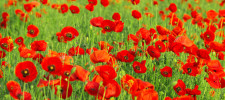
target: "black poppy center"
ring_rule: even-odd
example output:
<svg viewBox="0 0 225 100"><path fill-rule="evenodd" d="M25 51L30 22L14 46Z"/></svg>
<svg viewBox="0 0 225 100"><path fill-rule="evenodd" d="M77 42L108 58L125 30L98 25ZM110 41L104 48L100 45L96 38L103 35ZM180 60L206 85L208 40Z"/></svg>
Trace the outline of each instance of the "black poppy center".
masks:
<svg viewBox="0 0 225 100"><path fill-rule="evenodd" d="M30 74L28 69L23 69L25 70L21 70L23 71L21 72L23 76L24 77L28 76Z"/></svg>
<svg viewBox="0 0 225 100"><path fill-rule="evenodd" d="M135 66L135 70L136 69L140 71L140 66Z"/></svg>
<svg viewBox="0 0 225 100"><path fill-rule="evenodd" d="M22 94L19 94L16 96L20 99L22 99Z"/></svg>
<svg viewBox="0 0 225 100"><path fill-rule="evenodd" d="M175 20L174 24L177 25L178 24Z"/></svg>
<svg viewBox="0 0 225 100"><path fill-rule="evenodd" d="M160 51L162 48L159 44L158 47Z"/></svg>
<svg viewBox="0 0 225 100"><path fill-rule="evenodd" d="M1 27L4 27L4 24L1 24Z"/></svg>
<svg viewBox="0 0 225 100"><path fill-rule="evenodd" d="M71 38L72 38L72 34L70 33L66 33L66 37Z"/></svg>
<svg viewBox="0 0 225 100"><path fill-rule="evenodd" d="M188 73L191 73L192 71L192 69L191 68L187 68Z"/></svg>
<svg viewBox="0 0 225 100"><path fill-rule="evenodd" d="M65 10L65 7L62 7L62 10Z"/></svg>
<svg viewBox="0 0 225 100"><path fill-rule="evenodd" d="M109 30L111 29L109 28L111 27L107 26L105 27L104 28L104 29Z"/></svg>
<svg viewBox="0 0 225 100"><path fill-rule="evenodd" d="M48 67L48 71L53 72L51 71L55 71L55 65L49 65Z"/></svg>
<svg viewBox="0 0 225 100"><path fill-rule="evenodd" d="M75 12L75 10L72 10L72 12Z"/></svg>
<svg viewBox="0 0 225 100"><path fill-rule="evenodd" d="M23 40L19 39L18 38L17 42L21 42Z"/></svg>
<svg viewBox="0 0 225 100"><path fill-rule="evenodd" d="M3 43L2 46L6 48L8 47L8 44L7 43Z"/></svg>
<svg viewBox="0 0 225 100"><path fill-rule="evenodd" d="M34 30L31 29L29 32L30 34L34 34Z"/></svg>
<svg viewBox="0 0 225 100"><path fill-rule="evenodd" d="M209 48L210 47L207 43L206 46L206 48Z"/></svg>
<svg viewBox="0 0 225 100"><path fill-rule="evenodd" d="M64 72L64 75L68 77L70 74L69 72Z"/></svg>
<svg viewBox="0 0 225 100"><path fill-rule="evenodd" d="M90 88L91 91L96 91L96 89L94 88Z"/></svg>
<svg viewBox="0 0 225 100"><path fill-rule="evenodd" d="M168 75L168 72L166 71L164 71L163 74Z"/></svg>
<svg viewBox="0 0 225 100"><path fill-rule="evenodd" d="M156 53L153 51L151 51L151 53Z"/></svg>
<svg viewBox="0 0 225 100"><path fill-rule="evenodd" d="M182 88L178 87L176 89L177 92L181 91L181 89Z"/></svg>
<svg viewBox="0 0 225 100"><path fill-rule="evenodd" d="M129 59L128 56L124 56L124 59L127 60Z"/></svg>
<svg viewBox="0 0 225 100"><path fill-rule="evenodd" d="M125 89L129 89L129 85L126 83L125 82L124 87Z"/></svg>
<svg viewBox="0 0 225 100"><path fill-rule="evenodd" d="M205 36L209 39L210 39L210 35L208 34Z"/></svg>

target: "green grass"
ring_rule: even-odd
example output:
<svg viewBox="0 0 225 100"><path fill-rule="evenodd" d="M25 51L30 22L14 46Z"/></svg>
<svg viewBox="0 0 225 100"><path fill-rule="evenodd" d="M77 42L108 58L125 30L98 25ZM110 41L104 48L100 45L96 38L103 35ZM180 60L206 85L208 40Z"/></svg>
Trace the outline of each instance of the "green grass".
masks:
<svg viewBox="0 0 225 100"><path fill-rule="evenodd" d="M194 0L190 0L186 3L181 4L179 0L166 0L163 2L159 2L159 6L153 6L152 4L153 0L141 0L140 4L135 6L128 2L121 0L121 3L115 5L111 4L105 9L99 2L92 13L84 8L86 4L88 4L87 0L79 0L69 3L65 0L49 0L49 1L60 4L66 3L69 5L77 5L80 9L80 13L75 15L70 13L70 11L65 14L58 13L57 10L52 9L48 6L41 5L38 7L33 9L34 13L36 11L40 12L40 9L45 8L48 14L42 14L42 18L36 18L34 14L30 15L30 19L25 23L19 20L19 18L14 14L15 9L22 9L24 12L23 6L19 4L6 9L2 6L7 0L0 0L0 13L7 11L10 16L10 20L6 29L0 29L0 32L4 38L6 36L11 36L13 40L20 36L24 38L25 43L28 48L30 48L29 44L36 40L45 40L48 44L48 49L44 52L38 52L44 55L48 54L48 50L67 53L72 46L79 46L85 49L93 47L100 48L98 44L99 41L105 41L114 46L114 48L111 53L115 55L118 51L118 45L113 45L113 41L125 42L125 45L121 48L127 50L133 46L133 42L127 42L127 34L134 34L141 28L144 23L147 27L147 29L156 28L156 25L161 25L172 31L173 27L169 25L169 18L163 21L158 14L159 10L164 10L173 2L177 4L178 10L176 13L178 17L182 19L184 13L190 14L191 10L187 10L187 3L191 3L193 7L198 6L202 7L201 11L204 18L206 17L206 11L213 9L217 11L222 8L215 3L208 3L202 0L199 5L194 2ZM178 70L181 66L176 65L178 59L184 62L186 61L188 54L182 53L180 57L178 57L172 52L161 53L159 60L152 60L146 57L137 57L136 60L139 61L146 60L147 73L142 74L138 74L133 71L132 63L128 63L118 62L119 68L118 75L115 80L120 84L120 80L123 75L128 74L145 81L149 82L155 86L155 90L158 92L159 100L163 100L166 96L172 97L176 97L178 96L173 89L173 87L178 79L182 79L185 83L187 87L193 89L195 84L199 85L199 89L202 93L196 98L199 100L225 100L225 93L224 89L215 89L211 88L204 78L209 76L204 72L200 75L194 77L184 74ZM18 46L14 42L14 50L11 52L6 52L7 56L0 60L8 62L13 67L3 69L4 77L0 79L0 96L1 100L10 100L14 99L10 96L5 84L10 80L13 80L19 83L24 91L30 92L33 100L42 100L48 98L52 100L59 100L60 98L54 95L53 91L50 87L40 88L37 87L40 77L41 78L48 73L41 69L41 65L29 58L25 59L19 56ZM119 12L124 23L124 30L120 33L111 32L103 35L100 28L91 27L90 20L94 17L102 16L103 18L112 20L111 16L112 16L114 12ZM33 61L38 70L38 76L33 82L26 84L19 80L14 73L15 66L20 62L28 60ZM67 100L92 100L95 98L84 91L85 82L75 81L71 82L73 89L72 96ZM77 29L80 35L72 41L65 43L61 43L57 41L56 32L60 32L62 28L67 26L71 26ZM195 33L198 35L197 39L193 42L200 48L205 48L203 42L200 38L200 34L206 30L191 24L191 19L184 24L184 27L187 31L188 36ZM75 65L79 65L86 69L90 67L89 71L91 71L91 62L88 54L83 55L85 56L74 56L73 59ZM27 30L27 26L31 24L36 25L40 31L39 35L35 38L30 38L26 36ZM170 78L164 78L160 73L160 69L165 66L170 66L173 70L173 76ZM128 100L132 99L130 94L122 89L120 96L116 100ZM135 9L138 10L142 13L142 19L138 21L131 16L131 11ZM150 12L155 15L153 18L145 17L144 12ZM215 90L215 96L211 97L209 94L210 90ZM214 54L211 53L211 59L217 59ZM91 73L88 79L92 79L94 73ZM124 6L129 6L133 9L125 9ZM223 39L217 37L215 41L220 41ZM148 11L144 11L144 7L148 7ZM153 71L154 64L156 67L156 71ZM222 66L224 66L224 61L221 61ZM86 62L90 65L85 66ZM167 14L170 12L164 12Z"/></svg>

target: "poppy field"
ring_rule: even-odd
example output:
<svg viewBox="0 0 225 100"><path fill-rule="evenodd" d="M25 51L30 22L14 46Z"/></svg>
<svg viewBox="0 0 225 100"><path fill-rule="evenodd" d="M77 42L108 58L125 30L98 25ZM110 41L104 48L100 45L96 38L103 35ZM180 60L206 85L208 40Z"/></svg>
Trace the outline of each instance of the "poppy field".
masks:
<svg viewBox="0 0 225 100"><path fill-rule="evenodd" d="M104 100L225 100L225 71L223 66L225 66L224 56L225 48L225 36L224 32L225 20L225 0L1 0L0 3L0 86L0 100Z"/></svg>

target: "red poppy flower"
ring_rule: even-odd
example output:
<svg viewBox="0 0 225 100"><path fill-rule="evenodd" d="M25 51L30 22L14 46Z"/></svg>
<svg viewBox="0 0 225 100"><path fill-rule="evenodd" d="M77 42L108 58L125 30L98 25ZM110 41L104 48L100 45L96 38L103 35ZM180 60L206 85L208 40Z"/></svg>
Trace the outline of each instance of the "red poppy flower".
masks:
<svg viewBox="0 0 225 100"><path fill-rule="evenodd" d="M7 54L3 51L0 51L0 58L4 58L6 55Z"/></svg>
<svg viewBox="0 0 225 100"><path fill-rule="evenodd" d="M88 0L89 4L91 4L95 6L96 6L98 2L96 1L98 0Z"/></svg>
<svg viewBox="0 0 225 100"><path fill-rule="evenodd" d="M183 27L183 23L179 18L175 17L176 18L171 18L170 20L170 24L173 26L178 26L176 27L182 28Z"/></svg>
<svg viewBox="0 0 225 100"><path fill-rule="evenodd" d="M168 66L166 66L162 69L160 69L161 75L163 75L165 77L172 77L172 68Z"/></svg>
<svg viewBox="0 0 225 100"><path fill-rule="evenodd" d="M38 36L39 32L39 30L37 26L33 25L29 25L27 28L28 33L27 31L27 36L33 38L37 36Z"/></svg>
<svg viewBox="0 0 225 100"><path fill-rule="evenodd" d="M84 91L88 93L90 95L97 96L99 88L99 83L91 81L89 81L86 85Z"/></svg>
<svg viewBox="0 0 225 100"><path fill-rule="evenodd" d="M171 100L195 100L192 96L188 95L181 95L183 96L176 97Z"/></svg>
<svg viewBox="0 0 225 100"><path fill-rule="evenodd" d="M37 61L41 64L43 59L44 59L43 55L39 53L36 54L31 58L36 61Z"/></svg>
<svg viewBox="0 0 225 100"><path fill-rule="evenodd" d="M224 69L219 61L220 60L212 60L207 63L208 69L207 71L216 72L214 73L221 71L225 70Z"/></svg>
<svg viewBox="0 0 225 100"><path fill-rule="evenodd" d="M178 79L177 83L173 88L178 95L185 95L186 93L186 86L184 82L180 79Z"/></svg>
<svg viewBox="0 0 225 100"><path fill-rule="evenodd" d="M217 12L213 10L210 10L206 12L206 14L208 19L213 19L217 17L218 15L218 13Z"/></svg>
<svg viewBox="0 0 225 100"><path fill-rule="evenodd" d="M204 49L199 49L197 52L197 56L203 59L210 60L211 59L209 55L210 53L211 52Z"/></svg>
<svg viewBox="0 0 225 100"><path fill-rule="evenodd" d="M27 47L22 47L21 45L20 51L21 49L20 54L20 56L24 58L33 58L36 54L37 53L33 50L25 48Z"/></svg>
<svg viewBox="0 0 225 100"><path fill-rule="evenodd" d="M48 3L48 0L40 0L40 2L44 5Z"/></svg>
<svg viewBox="0 0 225 100"><path fill-rule="evenodd" d="M19 37L15 39L15 43L19 45L19 46L24 44L24 40L23 37Z"/></svg>
<svg viewBox="0 0 225 100"><path fill-rule="evenodd" d="M91 55L91 53L98 50L97 48L93 47L94 48L86 49L86 53L90 55Z"/></svg>
<svg viewBox="0 0 225 100"><path fill-rule="evenodd" d="M156 29L160 35L166 35L170 33L169 30L159 25L158 26L157 24Z"/></svg>
<svg viewBox="0 0 225 100"><path fill-rule="evenodd" d="M199 91L198 88L200 86L196 85L195 86L193 90L192 88L192 90L187 88L186 91L187 94L190 95L200 95L201 93L200 89Z"/></svg>
<svg viewBox="0 0 225 100"><path fill-rule="evenodd" d="M150 56L157 59L159 58L161 54L160 55L160 51L153 46L148 46L147 51Z"/></svg>
<svg viewBox="0 0 225 100"><path fill-rule="evenodd" d="M93 52L90 56L90 58L91 62L95 64L95 63L104 62L108 62L110 59L110 57L107 51L105 50L97 50Z"/></svg>
<svg viewBox="0 0 225 100"><path fill-rule="evenodd" d="M218 59L223 60L224 60L224 56L223 52L219 52L218 55Z"/></svg>
<svg viewBox="0 0 225 100"><path fill-rule="evenodd" d="M62 79L70 81L72 81L77 80L72 78L74 77L70 77L71 75L71 70L75 67L71 65L63 65L63 67L61 71L61 73Z"/></svg>
<svg viewBox="0 0 225 100"><path fill-rule="evenodd" d="M177 7L175 3L171 3L169 6L169 10L174 13L177 11Z"/></svg>
<svg viewBox="0 0 225 100"><path fill-rule="evenodd" d="M112 97L118 97L119 96L121 92L121 88L119 84L114 80L104 80L103 83L104 86L101 88L100 87L99 94L99 95L103 97L103 96L107 99L111 98Z"/></svg>
<svg viewBox="0 0 225 100"><path fill-rule="evenodd" d="M17 91L22 91L21 88L20 84L15 81L8 81L6 85L9 92L11 93Z"/></svg>
<svg viewBox="0 0 225 100"><path fill-rule="evenodd" d="M114 47L109 44L108 43L104 41L102 41L98 42L98 43L101 48L101 50L107 50L109 53Z"/></svg>
<svg viewBox="0 0 225 100"><path fill-rule="evenodd" d="M142 91L150 90L154 90L154 87L151 83L143 81L139 79L136 79L136 83L135 81L134 83L130 90L131 90L132 98L134 98L134 97L139 95Z"/></svg>
<svg viewBox="0 0 225 100"><path fill-rule="evenodd" d="M72 56L79 55L84 55L85 52L83 48L80 48L78 45L77 47L73 47L69 49L68 54L68 55Z"/></svg>
<svg viewBox="0 0 225 100"><path fill-rule="evenodd" d="M9 14L7 12L3 12L2 15L3 20L6 20L6 22L9 18Z"/></svg>
<svg viewBox="0 0 225 100"><path fill-rule="evenodd" d="M156 41L155 44L156 49L157 49L161 52L165 52L166 51L166 47L164 43L161 41Z"/></svg>
<svg viewBox="0 0 225 100"><path fill-rule="evenodd" d="M213 41L209 43L209 48L212 49L217 52L225 51L225 45L221 43L214 41Z"/></svg>
<svg viewBox="0 0 225 100"><path fill-rule="evenodd" d="M24 8L28 13L32 11L33 7L33 5L29 3L28 4L24 4Z"/></svg>
<svg viewBox="0 0 225 100"><path fill-rule="evenodd" d="M95 82L99 83L103 81L103 78L99 75L94 75L93 79L91 80L94 82Z"/></svg>
<svg viewBox="0 0 225 100"><path fill-rule="evenodd" d="M113 14L112 18L115 20L120 20L121 18L120 14L117 12Z"/></svg>
<svg viewBox="0 0 225 100"><path fill-rule="evenodd" d="M95 69L103 79L108 80L114 80L112 79L116 78L117 74L114 69L114 68L108 65L101 65L103 66L99 66L95 67Z"/></svg>
<svg viewBox="0 0 225 100"><path fill-rule="evenodd" d="M60 12L64 14L64 13L68 12L68 8L69 9L67 4L62 4L60 7Z"/></svg>
<svg viewBox="0 0 225 100"><path fill-rule="evenodd" d="M131 40L135 42L132 44L137 45L138 45L139 40L136 35L130 34L129 33L127 40L127 41Z"/></svg>
<svg viewBox="0 0 225 100"><path fill-rule="evenodd" d="M20 9L16 9L15 12L15 14L18 16L20 16L25 13Z"/></svg>
<svg viewBox="0 0 225 100"><path fill-rule="evenodd" d="M158 1L154 0L153 1L153 5L158 5Z"/></svg>
<svg viewBox="0 0 225 100"><path fill-rule="evenodd" d="M179 43L186 47L190 47L194 45L194 42L191 40L186 36L180 36L178 37L173 41Z"/></svg>
<svg viewBox="0 0 225 100"><path fill-rule="evenodd" d="M137 19L140 19L142 17L141 13L137 10L133 10L132 12L132 16Z"/></svg>
<svg viewBox="0 0 225 100"><path fill-rule="evenodd" d="M1 69L0 70L0 79L3 78L3 73Z"/></svg>
<svg viewBox="0 0 225 100"><path fill-rule="evenodd" d="M12 41L11 37L4 37L6 38L2 38L0 41L1 48L9 52L11 52L13 49L14 45L13 44L13 39Z"/></svg>
<svg viewBox="0 0 225 100"><path fill-rule="evenodd" d="M23 61L25 62L21 62L16 65L15 69L15 73L18 78L26 83L28 82L32 82L37 76L38 73L35 65L30 61Z"/></svg>
<svg viewBox="0 0 225 100"><path fill-rule="evenodd" d="M41 65L42 65L42 69L43 69L51 74L56 75L60 75L60 71L62 70L62 63L60 59L61 58L55 57L45 57L42 62Z"/></svg>
<svg viewBox="0 0 225 100"><path fill-rule="evenodd" d="M132 62L134 60L135 56L130 53L130 52L126 50L121 50L123 51L118 52L116 58L122 62Z"/></svg>
<svg viewBox="0 0 225 100"><path fill-rule="evenodd" d="M59 9L60 7L60 5L58 4L53 4L52 3L51 8L55 9Z"/></svg>
<svg viewBox="0 0 225 100"><path fill-rule="evenodd" d="M70 26L66 26L68 27L64 27L61 31L61 33L66 41L71 41L76 37L79 35L78 31L74 28Z"/></svg>
<svg viewBox="0 0 225 100"><path fill-rule="evenodd" d="M85 6L86 9L92 12L94 9L94 5L93 4L89 4Z"/></svg>
<svg viewBox="0 0 225 100"><path fill-rule="evenodd" d="M143 91L137 96L137 100L158 100L159 97L157 92L154 90L148 89L150 90Z"/></svg>
<svg viewBox="0 0 225 100"><path fill-rule="evenodd" d="M129 93L132 92L130 90L132 86L133 86L136 81L136 79L130 75L127 74L125 75L121 78L121 85L123 89Z"/></svg>
<svg viewBox="0 0 225 100"><path fill-rule="evenodd" d="M140 2L140 0L131 0L132 4L134 5L138 5Z"/></svg>
<svg viewBox="0 0 225 100"><path fill-rule="evenodd" d="M207 30L211 30L214 34L216 32L217 28L217 27L213 25L209 25L207 28Z"/></svg>
<svg viewBox="0 0 225 100"><path fill-rule="evenodd" d="M67 82L62 80L61 83L58 83L54 85L55 93L57 95L64 99L69 98L72 94L73 90L71 84Z"/></svg>
<svg viewBox="0 0 225 100"><path fill-rule="evenodd" d="M193 18L197 18L198 14L199 15L197 11L193 11L192 10L191 15Z"/></svg>
<svg viewBox="0 0 225 100"><path fill-rule="evenodd" d="M83 67L76 65L75 64L76 70L74 73L72 73L70 77L73 79L82 81L83 82L90 80L89 79L89 77L88 77L90 73L91 72L86 71L88 70L83 69Z"/></svg>
<svg viewBox="0 0 225 100"><path fill-rule="evenodd" d="M79 14L80 10L77 6L71 5L69 9L70 9L71 13L75 14Z"/></svg>
<svg viewBox="0 0 225 100"><path fill-rule="evenodd" d="M38 12L35 13L35 14L37 18L41 18L42 16L42 14Z"/></svg>
<svg viewBox="0 0 225 100"><path fill-rule="evenodd" d="M220 79L217 75L213 74L209 74L209 78L205 78L205 79L212 88L219 89L221 88L221 84Z"/></svg>
<svg viewBox="0 0 225 100"><path fill-rule="evenodd" d="M180 43L176 42L171 43L169 45L169 49L174 52L177 56L180 56L180 53L183 52L183 48L184 46Z"/></svg>
<svg viewBox="0 0 225 100"><path fill-rule="evenodd" d="M101 4L105 7L109 6L109 0L101 0Z"/></svg>
<svg viewBox="0 0 225 100"><path fill-rule="evenodd" d="M31 43L31 49L35 51L45 51L47 47L47 43L43 40L38 40L40 41L35 41Z"/></svg>
<svg viewBox="0 0 225 100"><path fill-rule="evenodd" d="M4 29L7 27L7 23L5 22L8 22L4 20L0 23L0 27Z"/></svg>
<svg viewBox="0 0 225 100"><path fill-rule="evenodd" d="M188 21L187 20L191 19L191 16L187 14L184 14L183 17L184 22Z"/></svg>
<svg viewBox="0 0 225 100"><path fill-rule="evenodd" d="M124 22L117 20L113 23L115 23L115 30L113 31L118 32L122 32L124 27Z"/></svg>
<svg viewBox="0 0 225 100"><path fill-rule="evenodd" d="M195 64L197 63L186 63L186 64L182 66L183 72L183 73L187 74L191 76L195 76L199 74L200 73L197 65Z"/></svg>
<svg viewBox="0 0 225 100"><path fill-rule="evenodd" d="M103 21L102 21L101 25L102 31L103 33L108 32L114 31L115 27L115 23L113 21L109 20L105 20Z"/></svg>
<svg viewBox="0 0 225 100"><path fill-rule="evenodd" d="M225 10L219 10L219 17L225 17Z"/></svg>
<svg viewBox="0 0 225 100"><path fill-rule="evenodd" d="M21 86L19 85L20 84L15 81L8 81L6 85L8 90L10 94L13 98L17 98L17 100L19 95L17 95L22 93Z"/></svg>
<svg viewBox="0 0 225 100"><path fill-rule="evenodd" d="M203 37L205 41L209 42L214 41L215 37L214 31L213 33L211 30L207 30L206 33L205 31Z"/></svg>
<svg viewBox="0 0 225 100"><path fill-rule="evenodd" d="M91 19L90 22L91 25L97 27L101 27L101 25L104 20L104 18L102 17L95 17Z"/></svg>
<svg viewBox="0 0 225 100"><path fill-rule="evenodd" d="M146 61L147 60L143 60L141 63L136 61L134 61L132 66L133 66L134 71L137 73L145 73L147 69L145 65Z"/></svg>

